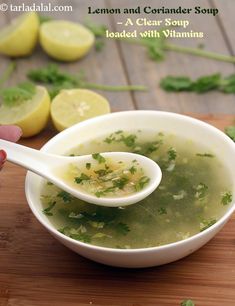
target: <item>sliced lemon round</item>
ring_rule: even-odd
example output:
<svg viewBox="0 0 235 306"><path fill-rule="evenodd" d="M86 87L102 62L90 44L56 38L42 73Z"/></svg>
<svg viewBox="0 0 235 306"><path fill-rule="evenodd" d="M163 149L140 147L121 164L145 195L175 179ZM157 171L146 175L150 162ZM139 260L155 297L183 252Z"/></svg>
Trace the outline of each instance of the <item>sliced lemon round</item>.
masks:
<svg viewBox="0 0 235 306"><path fill-rule="evenodd" d="M64 90L54 98L51 104L51 117L54 124L57 130L61 131L75 124L87 119L101 115L106 114L110 112L110 106L108 101L102 96L92 91L84 89L73 89L69 90Z"/></svg>
<svg viewBox="0 0 235 306"><path fill-rule="evenodd" d="M32 99L23 101L23 102L12 105L7 105L3 103L0 107L0 125L17 125L21 128L23 133L22 137L29 137L38 134L46 125L48 121L50 113L50 98L46 88L40 86L36 86L36 92Z"/></svg>
<svg viewBox="0 0 235 306"><path fill-rule="evenodd" d="M76 60L86 55L92 46L94 42L94 36L92 32L88 29L80 24L67 21L59 20L54 20L43 23L40 28L40 42L43 48L47 54L54 58L58 60L65 61L71 61Z"/></svg>
<svg viewBox="0 0 235 306"><path fill-rule="evenodd" d="M16 18L12 20L11 24L3 28L0 32L0 53L13 57L25 56L31 54L37 42L39 30L39 20L38 15L34 12L33 12L23 14Z"/></svg>

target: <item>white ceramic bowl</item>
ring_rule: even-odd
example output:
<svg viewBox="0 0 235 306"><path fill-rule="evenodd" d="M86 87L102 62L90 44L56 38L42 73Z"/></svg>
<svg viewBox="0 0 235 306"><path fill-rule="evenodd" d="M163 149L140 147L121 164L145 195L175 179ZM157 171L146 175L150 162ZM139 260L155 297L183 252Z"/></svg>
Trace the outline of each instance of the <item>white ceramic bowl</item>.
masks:
<svg viewBox="0 0 235 306"><path fill-rule="evenodd" d="M235 165L234 161L235 151L235 143L219 130L203 122L190 117L172 113L157 111L127 111L101 116L78 124L60 133L50 140L42 149L43 151L58 154L63 154L83 142L118 130L123 130L144 129L148 128L177 134L189 138L206 147L220 157L224 165L228 168L231 173L233 185L233 194L235 194ZM42 178L30 172L27 173L25 188L27 200L32 211L36 217L47 230L57 239L66 246L81 255L97 262L113 266L134 268L135 267L147 267L165 264L179 259L190 254L208 242L223 226L228 220L235 209L235 203L231 204L222 218L209 228L204 231L184 240L161 246L142 249L115 249L96 246L73 240L57 231L52 225L49 220L42 212L42 206L40 200L40 193L43 180Z"/></svg>

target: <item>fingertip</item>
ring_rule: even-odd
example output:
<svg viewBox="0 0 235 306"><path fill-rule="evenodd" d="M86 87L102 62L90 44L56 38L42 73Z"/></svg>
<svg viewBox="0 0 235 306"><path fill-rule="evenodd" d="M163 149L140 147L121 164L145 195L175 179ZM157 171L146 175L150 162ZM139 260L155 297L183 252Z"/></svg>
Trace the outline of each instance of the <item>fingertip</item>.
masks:
<svg viewBox="0 0 235 306"><path fill-rule="evenodd" d="M4 126L0 126L0 139L2 139L14 142L18 141L22 135L22 131L20 127L13 125L2 125Z"/></svg>
<svg viewBox="0 0 235 306"><path fill-rule="evenodd" d="M0 171L2 167L6 160L7 156L6 152L4 150L0 150Z"/></svg>

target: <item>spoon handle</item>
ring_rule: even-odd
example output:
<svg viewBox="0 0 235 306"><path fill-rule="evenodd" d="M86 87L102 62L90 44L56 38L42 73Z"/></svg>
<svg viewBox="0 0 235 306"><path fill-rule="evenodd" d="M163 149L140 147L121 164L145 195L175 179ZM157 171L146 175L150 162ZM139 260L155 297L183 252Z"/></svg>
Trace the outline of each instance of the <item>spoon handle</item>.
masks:
<svg viewBox="0 0 235 306"><path fill-rule="evenodd" d="M11 162L19 165L36 173L40 174L47 169L48 159L51 155L43 153L37 150L30 148L17 144L4 140L0 140L0 149L6 150L7 154L7 160Z"/></svg>

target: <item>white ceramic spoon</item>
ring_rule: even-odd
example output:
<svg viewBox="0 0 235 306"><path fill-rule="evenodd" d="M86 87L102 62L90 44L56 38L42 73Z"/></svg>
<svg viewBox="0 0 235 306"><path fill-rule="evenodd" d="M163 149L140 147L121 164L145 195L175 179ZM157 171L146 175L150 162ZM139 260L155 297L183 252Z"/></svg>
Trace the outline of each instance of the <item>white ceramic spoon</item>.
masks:
<svg viewBox="0 0 235 306"><path fill-rule="evenodd" d="M97 161L93 159L92 155L77 156L73 157L69 156L60 156L46 153L4 140L0 140L0 149L7 151L7 160L11 162L19 165L45 178L60 188L78 198L90 203L98 205L112 207L125 206L139 202L150 194L156 189L160 182L162 177L162 173L160 167L155 162L148 158L141 155L124 152L113 152L101 153L104 158L107 158L117 162L121 161L131 165L132 161L135 160L139 163L139 167L143 169L145 175L150 178L150 181L146 187L136 193L120 197L101 197L99 198L80 189L74 188L65 181L57 174L60 169L66 169L71 163L79 167L86 165L86 163L97 164Z"/></svg>

